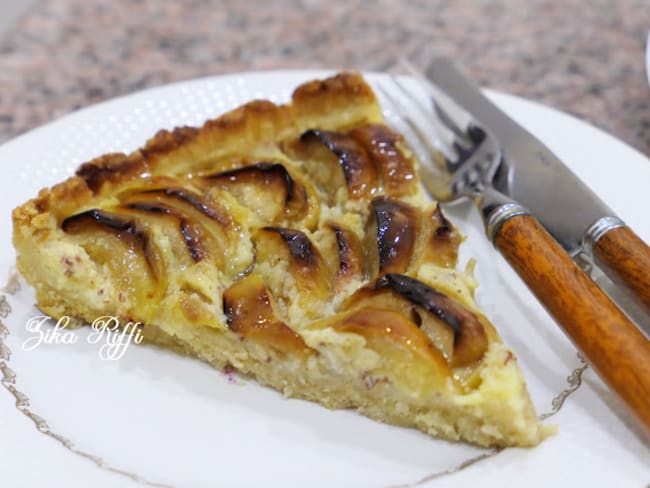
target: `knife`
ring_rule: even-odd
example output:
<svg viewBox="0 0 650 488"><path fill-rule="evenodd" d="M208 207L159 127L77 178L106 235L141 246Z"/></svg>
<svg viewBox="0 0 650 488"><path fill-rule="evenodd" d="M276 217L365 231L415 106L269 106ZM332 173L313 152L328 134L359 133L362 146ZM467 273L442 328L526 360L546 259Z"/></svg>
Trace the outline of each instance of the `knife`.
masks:
<svg viewBox="0 0 650 488"><path fill-rule="evenodd" d="M569 169L547 147L488 100L477 87L456 69L452 62L444 58L439 58L430 63L426 77L445 95L489 129L501 143L505 157L505 163L495 177L494 185L497 190L520 203L530 211L572 258L586 257L594 262L615 282L624 286L650 313L650 248Z"/></svg>

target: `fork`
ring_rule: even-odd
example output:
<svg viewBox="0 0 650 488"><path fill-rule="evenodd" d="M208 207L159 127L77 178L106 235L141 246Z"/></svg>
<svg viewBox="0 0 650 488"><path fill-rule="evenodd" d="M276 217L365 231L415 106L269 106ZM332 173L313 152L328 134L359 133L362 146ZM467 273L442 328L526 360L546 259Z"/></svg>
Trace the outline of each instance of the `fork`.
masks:
<svg viewBox="0 0 650 488"><path fill-rule="evenodd" d="M497 138L468 114L463 117L445 110L437 99L444 95L434 94L421 75L409 68L431 102L433 110L425 108L422 103L398 78L392 76L392 91L381 85L378 89L408 129L405 136L412 149L420 148L422 181L427 190L439 201L446 202L464 198L472 198L481 212L488 237L608 386L618 394L638 422L646 436L650 437L650 343L641 332L598 286L571 258L526 208L496 190L492 183L504 160Z"/></svg>

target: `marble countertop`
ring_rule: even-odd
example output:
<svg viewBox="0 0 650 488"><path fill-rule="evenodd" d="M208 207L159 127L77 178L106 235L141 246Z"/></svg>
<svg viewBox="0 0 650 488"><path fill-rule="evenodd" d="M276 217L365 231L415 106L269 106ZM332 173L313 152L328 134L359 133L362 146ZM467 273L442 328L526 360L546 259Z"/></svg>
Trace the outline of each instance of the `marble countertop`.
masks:
<svg viewBox="0 0 650 488"><path fill-rule="evenodd" d="M607 131L645 153L650 155L650 94L643 67L645 34L650 25L650 0L526 0L429 1L299 0L197 0L175 1L147 0L38 0L0 43L0 142L81 107L133 91L178 80L236 71L294 68L342 68L372 70L388 70L400 56L407 56L423 68L434 55L453 56L481 85L525 97L571 113Z"/></svg>

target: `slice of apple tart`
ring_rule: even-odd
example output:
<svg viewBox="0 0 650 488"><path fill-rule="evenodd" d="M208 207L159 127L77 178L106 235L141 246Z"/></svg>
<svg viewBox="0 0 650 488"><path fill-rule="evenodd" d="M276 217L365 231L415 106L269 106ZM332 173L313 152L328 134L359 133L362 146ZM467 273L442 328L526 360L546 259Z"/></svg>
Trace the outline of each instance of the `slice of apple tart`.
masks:
<svg viewBox="0 0 650 488"><path fill-rule="evenodd" d="M458 246L463 238L435 203L428 203L419 184L416 163L401 137L386 126L374 94L359 74L346 73L297 87L290 104L279 106L267 101L253 101L200 127L161 131L134 154L108 154L82 165L75 175L13 211L14 239L20 273L35 287L39 307L53 317L70 316L90 322L106 314L142 324L144 339L194 355L221 369L234 369L290 396L312 400L331 408L352 408L374 419L422 430L434 436L486 446L534 446L548 433L538 421L516 359L472 300L475 283L470 273L456 269Z"/></svg>

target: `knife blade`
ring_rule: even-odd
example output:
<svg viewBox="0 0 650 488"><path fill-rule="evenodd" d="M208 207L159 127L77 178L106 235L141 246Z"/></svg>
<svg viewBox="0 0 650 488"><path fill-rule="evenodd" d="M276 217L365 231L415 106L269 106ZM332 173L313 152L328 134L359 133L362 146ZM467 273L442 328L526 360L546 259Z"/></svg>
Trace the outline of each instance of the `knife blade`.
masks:
<svg viewBox="0 0 650 488"><path fill-rule="evenodd" d="M494 188L528 208L561 246L574 258L585 256L596 262L611 279L626 286L646 308L650 311L650 248L619 219L557 156L532 134L518 124L486 98L476 86L457 70L453 63L445 58L438 58L431 63L426 73L428 80L454 103L490 130L500 142L504 155L504 162L494 181Z"/></svg>

